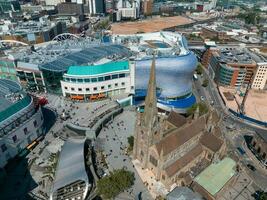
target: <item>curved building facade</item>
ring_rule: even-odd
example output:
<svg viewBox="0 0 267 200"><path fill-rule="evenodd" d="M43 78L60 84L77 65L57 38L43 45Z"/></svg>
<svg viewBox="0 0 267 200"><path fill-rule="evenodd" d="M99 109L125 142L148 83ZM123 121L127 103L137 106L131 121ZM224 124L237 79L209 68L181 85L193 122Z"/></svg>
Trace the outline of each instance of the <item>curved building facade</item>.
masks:
<svg viewBox="0 0 267 200"><path fill-rule="evenodd" d="M4 167L10 159L11 159L21 152L26 148L30 148L34 141L43 134L43 128L42 130L43 120L43 116L40 108L36 108L33 101L32 97L20 91L20 86L16 82L8 80L0 79L0 86L1 84L0 93L0 153L0 168Z"/></svg>
<svg viewBox="0 0 267 200"><path fill-rule="evenodd" d="M152 60L152 54L156 54L156 79L157 85L158 107L169 111L173 109L179 112L186 112L186 109L192 106L197 101L192 92L192 77L197 65L197 59L193 52L189 51L187 47L187 42L184 36L178 33L170 32L157 32L151 33L129 35L121 35L113 37L113 41L125 44L126 43L136 56L135 85L135 100L144 100L150 72L150 68Z"/></svg>
<svg viewBox="0 0 267 200"><path fill-rule="evenodd" d="M85 139L68 139L64 144L61 151L56 171L54 183L52 189L51 188L50 200L73 199L77 199L81 200L85 200L92 186L92 180L89 179L88 173L89 169L86 164L86 157L88 153L89 146Z"/></svg>

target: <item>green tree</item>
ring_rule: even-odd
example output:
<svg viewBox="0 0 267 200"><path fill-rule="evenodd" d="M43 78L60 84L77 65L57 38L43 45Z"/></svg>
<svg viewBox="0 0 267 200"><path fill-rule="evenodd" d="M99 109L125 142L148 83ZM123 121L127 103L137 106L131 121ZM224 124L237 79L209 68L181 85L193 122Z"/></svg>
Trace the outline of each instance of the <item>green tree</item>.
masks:
<svg viewBox="0 0 267 200"><path fill-rule="evenodd" d="M208 108L206 104L201 102L196 104L195 104L189 108L187 110L187 116L191 116L192 115L196 112L198 106L199 108L199 116L200 116L207 113L208 112Z"/></svg>
<svg viewBox="0 0 267 200"><path fill-rule="evenodd" d="M134 173L126 170L124 169L117 169L119 170L114 170L110 175L105 177L101 179L97 182L97 190L98 194L102 196L105 199L112 199L125 190L131 187L134 183L135 177L134 178Z"/></svg>
<svg viewBox="0 0 267 200"><path fill-rule="evenodd" d="M202 84L203 87L207 87L209 82L208 79L205 79Z"/></svg>
<svg viewBox="0 0 267 200"><path fill-rule="evenodd" d="M131 151L133 150L134 142L134 137L132 136L130 136L127 138L129 147L128 149Z"/></svg>
<svg viewBox="0 0 267 200"><path fill-rule="evenodd" d="M267 200L267 193L261 193L259 196L259 200Z"/></svg>
<svg viewBox="0 0 267 200"><path fill-rule="evenodd" d="M195 70L198 75L201 75L203 72L202 64L199 63L197 66L196 70Z"/></svg>

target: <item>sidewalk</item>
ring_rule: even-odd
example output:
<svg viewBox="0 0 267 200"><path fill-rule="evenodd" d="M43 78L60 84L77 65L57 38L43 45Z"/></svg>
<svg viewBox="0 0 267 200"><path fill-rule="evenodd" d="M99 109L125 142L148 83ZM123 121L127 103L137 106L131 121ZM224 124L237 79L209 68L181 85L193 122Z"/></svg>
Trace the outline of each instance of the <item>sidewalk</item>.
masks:
<svg viewBox="0 0 267 200"><path fill-rule="evenodd" d="M161 195L162 196L166 196L168 193L169 192L162 183L156 180L154 174L150 171L146 169L143 170L138 160L132 160L132 162L137 172L141 178L143 182L143 183L147 183L147 186L148 190L153 198L154 200L157 196Z"/></svg>

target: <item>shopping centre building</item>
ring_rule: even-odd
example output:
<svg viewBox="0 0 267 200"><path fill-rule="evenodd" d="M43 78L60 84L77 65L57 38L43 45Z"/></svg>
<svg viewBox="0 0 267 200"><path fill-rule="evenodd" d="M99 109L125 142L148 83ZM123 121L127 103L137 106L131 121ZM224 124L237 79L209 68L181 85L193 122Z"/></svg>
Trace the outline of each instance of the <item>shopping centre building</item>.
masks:
<svg viewBox="0 0 267 200"><path fill-rule="evenodd" d="M22 91L20 85L13 81L5 79L0 79L0 149L0 168L2 168L7 164L9 160L22 153L26 148L30 148L36 143L36 139L43 135L43 131L42 127L43 123L43 116L40 108L35 106L34 102L32 97Z"/></svg>
<svg viewBox="0 0 267 200"><path fill-rule="evenodd" d="M85 66L73 66L69 67L68 71L63 75L63 79L61 82L63 96L73 99L82 100L95 100L103 98L109 97L126 93L134 93L134 75L135 61L117 61L115 62L110 62L103 64L99 65Z"/></svg>
<svg viewBox="0 0 267 200"><path fill-rule="evenodd" d="M158 107L169 111L173 109L179 112L184 112L196 102L196 99L192 92L192 78L197 62L196 56L187 47L187 42L184 36L178 33L170 32L157 32L153 33L149 33L129 35L112 35L107 43L91 38L78 38L72 40L56 41L36 46L32 49L25 50L12 53L13 60L17 63L16 70L21 84L26 85L30 89L53 93L79 100L91 100L113 96L119 94L133 95L136 103L141 103L145 98L152 56L155 56L157 80Z"/></svg>

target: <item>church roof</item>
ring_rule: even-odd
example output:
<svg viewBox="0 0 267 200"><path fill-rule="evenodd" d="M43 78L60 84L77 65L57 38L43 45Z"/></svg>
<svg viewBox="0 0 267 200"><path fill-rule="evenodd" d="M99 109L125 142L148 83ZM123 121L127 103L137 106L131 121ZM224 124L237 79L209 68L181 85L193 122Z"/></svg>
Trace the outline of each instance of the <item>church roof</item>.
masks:
<svg viewBox="0 0 267 200"><path fill-rule="evenodd" d="M162 139L159 143L155 144L156 150L160 156L161 150L163 150L163 154L164 156L168 154L176 149L185 143L193 137L197 135L202 131L205 129L205 116L201 116L201 117L197 119L192 121L192 123L182 128L174 130L174 131Z"/></svg>
<svg viewBox="0 0 267 200"><path fill-rule="evenodd" d="M167 121L173 125L178 128L184 125L185 123L186 125L186 118L178 113L177 113L173 111L172 110L167 119Z"/></svg>
<svg viewBox="0 0 267 200"><path fill-rule="evenodd" d="M199 155L202 153L202 146L199 144L182 157L167 167L165 170L168 176L170 177L177 173L178 171L187 165L192 161Z"/></svg>
<svg viewBox="0 0 267 200"><path fill-rule="evenodd" d="M215 152L219 151L219 150L221 147L223 143L223 140L222 140L210 133L207 133L203 135L200 140L200 143L212 151Z"/></svg>

